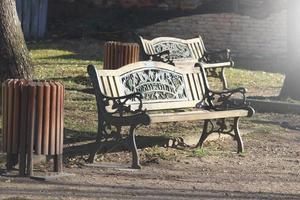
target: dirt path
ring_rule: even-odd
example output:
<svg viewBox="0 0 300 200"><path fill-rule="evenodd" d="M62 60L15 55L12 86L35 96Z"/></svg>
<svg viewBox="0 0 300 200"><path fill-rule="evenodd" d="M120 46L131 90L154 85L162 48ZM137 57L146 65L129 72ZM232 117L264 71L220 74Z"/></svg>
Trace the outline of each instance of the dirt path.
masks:
<svg viewBox="0 0 300 200"><path fill-rule="evenodd" d="M18 199L262 199L300 199L300 132L281 128L276 125L269 126L253 123L254 131L244 136L246 154L238 155L230 151L231 140L219 141L224 149L206 152L203 156L189 156L179 153L175 160L159 160L155 162L143 163L143 170L126 170L122 168L97 168L89 166L80 166L66 168L65 172L75 174L58 180L43 182L21 178L14 178L0 177L0 199L9 199L13 197L23 197ZM176 152L176 150L163 150L165 151Z"/></svg>

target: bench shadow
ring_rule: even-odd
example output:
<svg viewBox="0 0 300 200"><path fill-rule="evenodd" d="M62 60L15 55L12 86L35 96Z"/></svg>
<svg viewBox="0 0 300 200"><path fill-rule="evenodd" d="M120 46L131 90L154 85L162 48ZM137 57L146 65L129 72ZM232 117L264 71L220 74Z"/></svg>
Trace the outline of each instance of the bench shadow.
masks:
<svg viewBox="0 0 300 200"><path fill-rule="evenodd" d="M100 182L99 184L89 183L83 183L85 184L78 183L64 182L60 181L59 184L62 188L52 187L58 185L57 181L49 182L39 182L40 186L34 183L34 187L29 187L33 185L28 183L24 178L15 183L17 186L27 184L26 188L14 187L9 187L1 192L1 194L6 195L16 194L21 195L29 195L33 197L48 197L50 193L52 198L65 196L67 194L72 194L72 198L92 198L97 197L113 199L132 199L150 197L145 199L167 199L171 198L180 199L271 199L275 200L288 199L300 199L300 194L293 193L295 194L270 192L254 192L234 190L218 189L206 189L196 188L190 189L183 186L175 188L171 188L167 189L156 185L149 186L135 185L130 186L128 185L117 185ZM46 192L40 189L48 185ZM78 188L75 191L74 188Z"/></svg>
<svg viewBox="0 0 300 200"><path fill-rule="evenodd" d="M63 153L65 159L72 157L78 156L89 155L91 151L95 148L95 137L96 133L90 132L80 132L68 129L65 129L65 135L69 135L64 140L64 145L65 145ZM136 142L138 148L157 147L167 147L171 146L174 148L180 147L180 143L176 143L176 138L173 138L165 136L136 136ZM112 140L101 142L102 148L97 152L101 153L114 152L120 152L126 150L128 150L127 141L125 138L120 141L116 141ZM76 136L77 137L71 137L69 136Z"/></svg>
<svg viewBox="0 0 300 200"><path fill-rule="evenodd" d="M70 76L66 76L68 77L56 78L58 77L53 78L49 78L49 80L53 81L66 82L73 82L79 85L81 85L85 87L86 88L80 89L76 87L66 87L65 90L70 91L76 91L88 94L94 94L94 90L92 86L92 84L89 77L85 76L74 76L76 77Z"/></svg>
<svg viewBox="0 0 300 200"><path fill-rule="evenodd" d="M103 54L103 49L104 41L96 39L97 38L79 39L77 38L76 40L60 39L52 39L49 41L44 41L37 43L29 43L28 46L30 50L46 50L65 51L58 53L61 55L55 55L51 56L45 55L45 57L40 57L39 60L41 64L47 64L47 59L62 61L64 60L67 61L65 64L71 64L68 60L77 60L76 64L85 64L85 61L95 61L102 62L104 53Z"/></svg>

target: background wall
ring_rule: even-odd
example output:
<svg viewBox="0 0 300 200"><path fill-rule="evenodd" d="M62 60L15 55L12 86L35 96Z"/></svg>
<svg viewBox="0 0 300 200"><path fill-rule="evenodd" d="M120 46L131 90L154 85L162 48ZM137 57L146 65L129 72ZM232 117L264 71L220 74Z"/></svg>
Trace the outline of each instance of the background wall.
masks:
<svg viewBox="0 0 300 200"><path fill-rule="evenodd" d="M286 22L287 16L285 11L274 14L265 19L255 19L248 16L243 16L229 13L217 14L207 14L176 18L158 23L153 25L138 29L139 33L149 39L160 36L171 36L185 38L189 38L196 37L199 33L203 38L207 49L215 49L230 48L233 54L238 60L238 64L253 67L261 65L267 70L273 68L280 68L284 61L287 48L287 26Z"/></svg>
<svg viewBox="0 0 300 200"><path fill-rule="evenodd" d="M75 37L84 37L91 36L106 40L110 40L133 41L134 32L140 34L149 39L161 36L172 36L182 38L192 38L201 35L208 50L217 49L230 48L232 52L237 66L274 71L281 71L282 67L285 63L285 57L287 49L287 14L285 9L277 11L266 18L255 18L243 15L234 14L232 6L229 2L234 2L229 0L141 0L51 0L49 3L49 10L50 28L54 34L58 35L63 32L64 36ZM267 9L262 7L257 6L261 0L238 0L241 2L240 9L242 9L241 5L248 5L247 9L255 12L256 9ZM224 13L224 8L215 8L216 1L221 2L228 7ZM192 12L196 10L193 14L185 17L176 17L176 13L183 13ZM205 14L208 11L213 14Z"/></svg>

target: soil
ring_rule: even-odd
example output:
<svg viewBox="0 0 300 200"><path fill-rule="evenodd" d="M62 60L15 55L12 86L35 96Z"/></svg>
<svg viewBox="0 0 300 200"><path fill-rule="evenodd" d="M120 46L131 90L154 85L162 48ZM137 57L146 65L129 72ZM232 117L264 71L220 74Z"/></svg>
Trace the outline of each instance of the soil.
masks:
<svg viewBox="0 0 300 200"><path fill-rule="evenodd" d="M241 131L248 134L243 136L246 152L242 154L235 154L235 143L229 138L221 138L213 141L207 142L203 152L186 147L182 148L169 148L157 147L140 149L143 170L135 170L129 169L130 163L130 156L128 152L118 152L99 155L98 160L102 160L98 166L84 164L82 157L70 159L65 165L64 172L70 176L44 181L38 181L27 178L0 176L0 199L143 199L273 199L300 199L300 132L296 130L285 129L280 126L280 122L287 121L292 124L299 124L300 116L271 114L258 114L254 119L241 123L242 127Z"/></svg>

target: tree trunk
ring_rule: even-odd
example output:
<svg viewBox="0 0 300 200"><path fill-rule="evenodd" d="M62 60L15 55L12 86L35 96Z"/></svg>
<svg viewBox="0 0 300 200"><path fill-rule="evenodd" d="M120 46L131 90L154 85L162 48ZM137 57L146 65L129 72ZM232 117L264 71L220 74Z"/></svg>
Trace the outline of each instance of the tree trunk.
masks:
<svg viewBox="0 0 300 200"><path fill-rule="evenodd" d="M17 14L15 0L0 0L0 80L1 82L8 78L19 78L32 79L33 67L25 41L20 22Z"/></svg>
<svg viewBox="0 0 300 200"><path fill-rule="evenodd" d="M280 98L284 99L289 97L293 99L300 100L300 78L299 80L300 71L300 25L298 20L300 16L300 0L288 0L288 8L287 12L288 14L288 28L287 33L288 31L287 56L287 62L286 62L288 66L284 66L286 69L286 75L284 83L280 93Z"/></svg>

